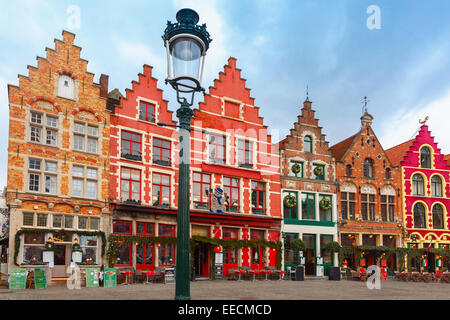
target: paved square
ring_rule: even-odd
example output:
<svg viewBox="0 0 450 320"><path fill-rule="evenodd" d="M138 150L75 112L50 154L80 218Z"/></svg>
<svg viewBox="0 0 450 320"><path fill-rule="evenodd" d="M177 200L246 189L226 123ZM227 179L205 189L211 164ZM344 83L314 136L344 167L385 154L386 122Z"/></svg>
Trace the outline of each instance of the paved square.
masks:
<svg viewBox="0 0 450 320"><path fill-rule="evenodd" d="M321 280L293 281L235 281L219 280L217 281L199 281L191 282L191 300L302 300L306 299L319 300L323 299L344 300L360 299L365 300L401 300L405 299L422 300L450 300L450 283L422 283L402 282L393 280L381 281L381 289L368 290L365 282L344 280L338 281ZM153 284L147 285L141 284L123 285L113 288L82 288L78 290L70 290L61 285L50 287L44 290L27 289L14 291L4 288L0 288L0 300L134 300L173 300L175 291L175 285Z"/></svg>

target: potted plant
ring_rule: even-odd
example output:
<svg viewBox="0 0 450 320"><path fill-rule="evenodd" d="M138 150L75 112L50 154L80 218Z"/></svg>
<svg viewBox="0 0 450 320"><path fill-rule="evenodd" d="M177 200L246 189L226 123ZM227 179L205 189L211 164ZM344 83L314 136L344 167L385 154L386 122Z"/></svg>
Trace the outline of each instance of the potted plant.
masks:
<svg viewBox="0 0 450 320"><path fill-rule="evenodd" d="M299 252L303 252L306 248L306 246L303 240L301 239L296 239L290 242L290 248L294 251L295 261L299 261ZM295 276L296 274L295 280L299 281L303 281L304 279L304 266L300 264L295 269Z"/></svg>
<svg viewBox="0 0 450 320"><path fill-rule="evenodd" d="M329 280L340 280L340 267L338 266L331 266L328 268L328 272ZM338 242L334 241L331 241L325 245L325 250L329 251L332 254L338 253L340 252L342 247L341 246Z"/></svg>

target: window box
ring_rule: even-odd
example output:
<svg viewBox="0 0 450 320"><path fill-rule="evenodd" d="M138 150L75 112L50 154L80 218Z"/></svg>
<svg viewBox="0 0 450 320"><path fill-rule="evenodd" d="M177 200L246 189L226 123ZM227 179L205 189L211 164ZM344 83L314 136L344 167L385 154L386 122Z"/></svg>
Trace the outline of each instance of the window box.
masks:
<svg viewBox="0 0 450 320"><path fill-rule="evenodd" d="M125 202L126 204L135 205L141 205L141 200L127 199Z"/></svg>
<svg viewBox="0 0 450 320"><path fill-rule="evenodd" d="M253 167L253 165L251 164L243 163L239 163L238 166L242 168L248 169L252 169Z"/></svg>
<svg viewBox="0 0 450 320"><path fill-rule="evenodd" d="M122 152L121 155L122 158L125 158L131 160L138 161L142 161L142 159L141 155L131 154Z"/></svg>
<svg viewBox="0 0 450 320"><path fill-rule="evenodd" d="M165 166L169 167L171 165L170 161L160 160L154 160L153 163L158 165Z"/></svg>

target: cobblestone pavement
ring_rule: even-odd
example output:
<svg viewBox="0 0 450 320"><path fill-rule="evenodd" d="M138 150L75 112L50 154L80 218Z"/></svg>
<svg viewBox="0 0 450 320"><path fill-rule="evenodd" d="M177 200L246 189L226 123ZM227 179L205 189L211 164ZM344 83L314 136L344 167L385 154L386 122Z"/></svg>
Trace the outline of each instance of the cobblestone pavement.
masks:
<svg viewBox="0 0 450 320"><path fill-rule="evenodd" d="M368 290L365 282L344 280L340 281L319 280L295 281L231 281L221 280L219 281L199 281L191 282L191 300L299 300L310 299L317 300L321 299L342 300L360 299L367 300L401 300L406 299L429 300L450 300L450 283L420 283L402 282L393 280L381 281L381 289ZM52 286L44 290L27 289L23 290L9 290L4 287L0 287L0 300L143 300L174 300L175 285L153 284L146 285L142 284L134 284L132 285L120 285L115 288L82 288L78 290L70 290L64 285Z"/></svg>

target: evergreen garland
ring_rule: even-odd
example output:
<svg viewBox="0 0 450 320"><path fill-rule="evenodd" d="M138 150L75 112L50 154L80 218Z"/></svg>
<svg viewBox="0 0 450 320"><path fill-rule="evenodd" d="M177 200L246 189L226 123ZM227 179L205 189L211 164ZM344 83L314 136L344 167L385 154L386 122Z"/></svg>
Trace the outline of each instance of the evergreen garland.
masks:
<svg viewBox="0 0 450 320"><path fill-rule="evenodd" d="M101 236L102 242L102 247L101 256L104 256L105 252L106 244L106 237L104 232L100 231L87 231L69 230L59 229L61 230L49 229L39 229L28 228L22 229L17 231L15 235L14 263L16 266L20 266L17 262L17 257L18 257L21 240L20 237L22 234L29 233L45 233L60 234L64 233L81 235L90 236Z"/></svg>

